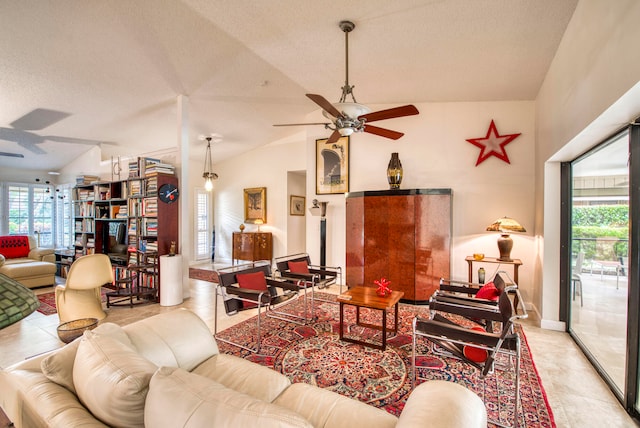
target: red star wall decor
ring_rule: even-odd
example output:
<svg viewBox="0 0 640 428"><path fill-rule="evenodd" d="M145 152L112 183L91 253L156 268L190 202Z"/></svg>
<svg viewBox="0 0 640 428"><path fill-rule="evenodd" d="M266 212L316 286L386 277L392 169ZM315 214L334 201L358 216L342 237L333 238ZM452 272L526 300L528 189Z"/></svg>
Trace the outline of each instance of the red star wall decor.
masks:
<svg viewBox="0 0 640 428"><path fill-rule="evenodd" d="M484 138L477 138L467 139L466 141L480 148L481 150L476 163L477 166L492 155L510 164L508 156L505 149L505 146L516 138L522 134L520 133L515 134L499 135L493 119L491 122L487 134Z"/></svg>

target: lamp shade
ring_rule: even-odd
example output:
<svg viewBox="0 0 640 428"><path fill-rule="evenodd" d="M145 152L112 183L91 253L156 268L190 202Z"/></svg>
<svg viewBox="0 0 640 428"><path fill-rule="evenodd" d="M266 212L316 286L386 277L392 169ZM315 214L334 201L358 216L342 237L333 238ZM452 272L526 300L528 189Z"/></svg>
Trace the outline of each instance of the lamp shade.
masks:
<svg viewBox="0 0 640 428"><path fill-rule="evenodd" d="M511 218L505 216L496 220L486 228L486 231L509 232L526 232L526 229L517 221Z"/></svg>
<svg viewBox="0 0 640 428"><path fill-rule="evenodd" d="M499 248L500 256L497 260L504 261L512 261L510 255L513 245L513 241L509 235L512 232L526 232L526 230L520 223L513 219L505 216L496 220L485 229L488 231L496 231L501 233L497 243Z"/></svg>

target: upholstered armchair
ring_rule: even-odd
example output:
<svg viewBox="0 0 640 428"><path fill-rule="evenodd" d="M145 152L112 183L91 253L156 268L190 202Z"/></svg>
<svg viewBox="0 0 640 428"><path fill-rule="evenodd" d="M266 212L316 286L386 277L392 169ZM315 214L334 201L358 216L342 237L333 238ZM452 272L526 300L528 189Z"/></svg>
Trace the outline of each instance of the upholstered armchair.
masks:
<svg viewBox="0 0 640 428"><path fill-rule="evenodd" d="M79 258L72 264L68 273L65 285L58 285L55 289L56 306L61 323L82 318L95 318L99 320L105 318L106 314L102 308L101 295L101 286L113 283L114 277L111 262L108 256L104 254L91 254Z"/></svg>

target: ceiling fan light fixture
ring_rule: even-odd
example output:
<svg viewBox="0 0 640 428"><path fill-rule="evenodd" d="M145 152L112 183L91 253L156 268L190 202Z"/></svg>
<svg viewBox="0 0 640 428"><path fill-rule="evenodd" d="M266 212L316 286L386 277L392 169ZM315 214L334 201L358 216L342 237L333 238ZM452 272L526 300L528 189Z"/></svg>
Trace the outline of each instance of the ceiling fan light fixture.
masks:
<svg viewBox="0 0 640 428"><path fill-rule="evenodd" d="M354 129L349 127L344 127L346 128L339 128L338 131L342 137L353 135Z"/></svg>
<svg viewBox="0 0 640 428"><path fill-rule="evenodd" d="M345 116L353 120L357 120L358 117L371 112L371 109L365 105L358 103L346 102L332 104L333 106ZM323 110L323 115L330 119L335 119L327 111Z"/></svg>

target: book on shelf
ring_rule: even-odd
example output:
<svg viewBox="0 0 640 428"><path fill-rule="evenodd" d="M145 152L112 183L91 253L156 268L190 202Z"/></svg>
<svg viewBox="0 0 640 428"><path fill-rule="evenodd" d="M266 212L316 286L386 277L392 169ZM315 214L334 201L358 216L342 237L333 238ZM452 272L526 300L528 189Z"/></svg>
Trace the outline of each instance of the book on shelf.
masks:
<svg viewBox="0 0 640 428"><path fill-rule="evenodd" d="M99 176L91 175L78 175L80 176L76 176L76 184L79 185L87 185L99 181L100 177Z"/></svg>
<svg viewBox="0 0 640 428"><path fill-rule="evenodd" d="M119 219L124 219L128 218L128 206L126 205L121 205L119 206L114 218Z"/></svg>
<svg viewBox="0 0 640 428"><path fill-rule="evenodd" d="M130 192L130 196L134 196L141 195L142 193L142 181L140 180L133 180L129 182Z"/></svg>
<svg viewBox="0 0 640 428"><path fill-rule="evenodd" d="M129 178L144 177L146 173L147 168L152 168L154 165L162 163L160 159L151 158L147 157L138 157L137 160L129 162Z"/></svg>
<svg viewBox="0 0 640 428"><path fill-rule="evenodd" d="M154 175L158 173L169 175L175 175L175 167L172 165L164 163L157 163L146 167L145 172L145 176L149 177Z"/></svg>
<svg viewBox="0 0 640 428"><path fill-rule="evenodd" d="M146 216L153 216L157 215L158 211L158 202L156 198L145 198L143 204L143 215Z"/></svg>

